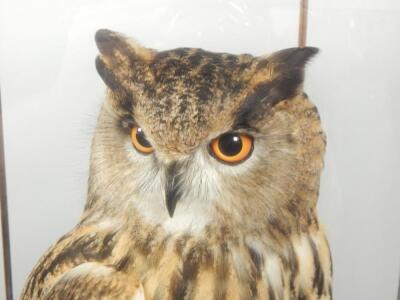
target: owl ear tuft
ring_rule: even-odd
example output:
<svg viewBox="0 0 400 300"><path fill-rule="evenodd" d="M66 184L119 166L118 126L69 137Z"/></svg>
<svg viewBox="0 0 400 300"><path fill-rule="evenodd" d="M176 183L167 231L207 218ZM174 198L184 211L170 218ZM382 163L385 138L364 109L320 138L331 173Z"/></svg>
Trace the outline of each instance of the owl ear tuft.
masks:
<svg viewBox="0 0 400 300"><path fill-rule="evenodd" d="M272 54L267 59L278 67L277 71L283 72L287 71L292 72L296 70L302 70L305 66L308 61L319 52L319 49L314 47L297 47L295 48L290 48L279 51Z"/></svg>
<svg viewBox="0 0 400 300"><path fill-rule="evenodd" d="M154 51L150 49L140 46L136 41L121 34L107 29L99 29L95 35L95 41L100 52L100 54L96 59L96 68L99 74L107 86L115 93L123 96L130 93L130 84L135 81L138 77L143 78L148 61L153 57Z"/></svg>
<svg viewBox="0 0 400 300"><path fill-rule="evenodd" d="M301 92L304 79L304 68L307 63L319 50L313 47L305 47L303 48L291 48L282 50L274 53L268 57L259 59L256 73L253 80L253 86L257 87L259 85L264 86L265 92L269 93L269 98L275 102L292 97Z"/></svg>
<svg viewBox="0 0 400 300"><path fill-rule="evenodd" d="M101 29L96 32L95 37L95 41L98 48L101 54L106 55L112 55L114 49L119 48L126 48L125 44L124 39L119 33L114 32L107 29Z"/></svg>
<svg viewBox="0 0 400 300"><path fill-rule="evenodd" d="M117 32L112 31L107 29L101 29L96 32L95 37L95 41L98 48L101 54L107 57L113 57L118 56L133 59L146 61L152 58L154 51L150 49L143 47L133 39L125 36Z"/></svg>
<svg viewBox="0 0 400 300"><path fill-rule="evenodd" d="M235 122L241 126L257 120L265 115L265 111L272 107L283 100L291 98L301 93L304 79L304 70L306 63L320 50L312 47L307 47L303 48L291 48L282 50L265 57L260 57L256 59L256 63L255 72L249 83L250 87L250 91L238 112Z"/></svg>

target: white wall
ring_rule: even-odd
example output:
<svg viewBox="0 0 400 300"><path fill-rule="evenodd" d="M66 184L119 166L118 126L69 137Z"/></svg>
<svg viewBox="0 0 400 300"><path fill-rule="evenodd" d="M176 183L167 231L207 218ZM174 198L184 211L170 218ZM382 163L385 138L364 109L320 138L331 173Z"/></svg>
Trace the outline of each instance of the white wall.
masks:
<svg viewBox="0 0 400 300"><path fill-rule="evenodd" d="M45 0L2 0L0 4L0 76L4 113L14 280L15 291L18 295L26 277L43 251L63 233L75 224L84 204L90 139L105 88L94 69L95 46L92 38L96 29L106 27L134 36L145 45L161 49L183 46L203 47L209 50L261 54L296 45L298 13L298 1L290 0L205 0L199 1L179 0L167 1ZM333 252L335 277L334 292L336 299L396 299L400 260L400 194L397 188L400 183L398 172L400 165L400 106L398 101L400 65L400 2L396 0L311 0L309 44L320 47L322 52L309 67L306 90L319 108L328 137L328 149L319 206L321 217L327 228Z"/></svg>
<svg viewBox="0 0 400 300"><path fill-rule="evenodd" d="M333 250L336 299L396 299L400 261L400 177L398 173L400 166L400 103L399 99L400 49L400 1L368 1L362 6L355 5L350 8L334 3L323 5L322 1L315 1L310 23L310 43L315 44L322 48L322 53L308 73L308 91L318 104L328 136L328 148L320 198L320 215L327 225Z"/></svg>

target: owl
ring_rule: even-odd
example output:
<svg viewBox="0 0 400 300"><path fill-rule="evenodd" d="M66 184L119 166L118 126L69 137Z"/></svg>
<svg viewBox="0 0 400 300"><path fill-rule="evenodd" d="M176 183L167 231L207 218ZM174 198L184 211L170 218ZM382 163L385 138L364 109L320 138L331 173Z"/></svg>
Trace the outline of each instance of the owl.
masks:
<svg viewBox="0 0 400 300"><path fill-rule="evenodd" d="M162 51L142 47L132 39L118 33L103 29L96 33L95 40L100 53L96 60L97 71L107 87L105 100L100 112L92 144L87 199L84 211L77 225L54 244L42 257L28 278L21 299L150 299L192 300L293 299L299 300L331 299L332 264L328 242L317 217L316 206L326 141L318 112L302 89L305 65L319 50L310 47L285 49L265 56L239 55L216 53L194 48L184 48Z"/></svg>

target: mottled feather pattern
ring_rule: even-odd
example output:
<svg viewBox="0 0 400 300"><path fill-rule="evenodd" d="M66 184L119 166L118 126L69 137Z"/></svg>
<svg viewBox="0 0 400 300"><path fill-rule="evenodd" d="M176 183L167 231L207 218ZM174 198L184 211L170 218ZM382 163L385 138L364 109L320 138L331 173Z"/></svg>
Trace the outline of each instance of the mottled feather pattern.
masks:
<svg viewBox="0 0 400 300"><path fill-rule="evenodd" d="M56 247L50 250L49 266L44 260L32 275L37 281L34 289L30 289L30 283L23 299L130 299L130 295L134 295L136 290L141 292L141 281L147 299L330 299L330 287L331 267L329 249L324 236L317 228L311 232L285 237L278 232L280 247L270 248L258 239L242 238L240 233L226 232L219 233L230 237L221 241L220 237L207 235L215 228L209 228L204 236L193 236L187 235L167 236L161 231L147 230L140 235L136 230L124 236L121 232L112 243L113 251L104 259L101 254L95 256L89 251L107 242L97 233L90 232L67 245L63 245L58 255ZM126 243L123 251L117 243ZM51 267L53 261L57 261L57 268ZM79 236L78 231L73 231L72 236ZM87 242L94 236L93 245ZM75 250L76 245L80 245L80 250Z"/></svg>
<svg viewBox="0 0 400 300"><path fill-rule="evenodd" d="M131 39L115 32L101 30L95 35L100 54L96 61L97 70L107 86L107 96L100 114L92 146L87 203L78 225L59 240L45 253L28 278L21 299L170 299L176 300L203 299L318 300L332 298L332 266L329 245L315 212L326 141L317 109L302 91L305 64L316 52L316 48L294 48L259 57L209 52L201 49L181 48L161 52L143 47ZM221 163L210 155L209 141L229 131L250 134L254 139L254 150L247 160L234 166ZM132 148L129 130L140 125L155 152L146 156Z"/></svg>

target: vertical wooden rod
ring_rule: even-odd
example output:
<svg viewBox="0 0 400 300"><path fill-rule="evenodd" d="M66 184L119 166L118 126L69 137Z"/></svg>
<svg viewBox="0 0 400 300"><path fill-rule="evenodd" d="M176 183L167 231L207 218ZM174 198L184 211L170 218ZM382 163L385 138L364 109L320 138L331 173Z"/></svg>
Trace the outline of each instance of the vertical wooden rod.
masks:
<svg viewBox="0 0 400 300"><path fill-rule="evenodd" d="M0 204L1 220L2 240L3 250L4 272L5 281L6 297L7 300L13 300L12 283L11 259L10 244L9 226L8 213L7 195L6 186L5 158L4 151L4 145L3 124L1 104L1 91L0 94Z"/></svg>
<svg viewBox="0 0 400 300"><path fill-rule="evenodd" d="M299 26L298 47L304 47L306 46L307 32L307 28L308 4L308 0L300 0L300 7Z"/></svg>

